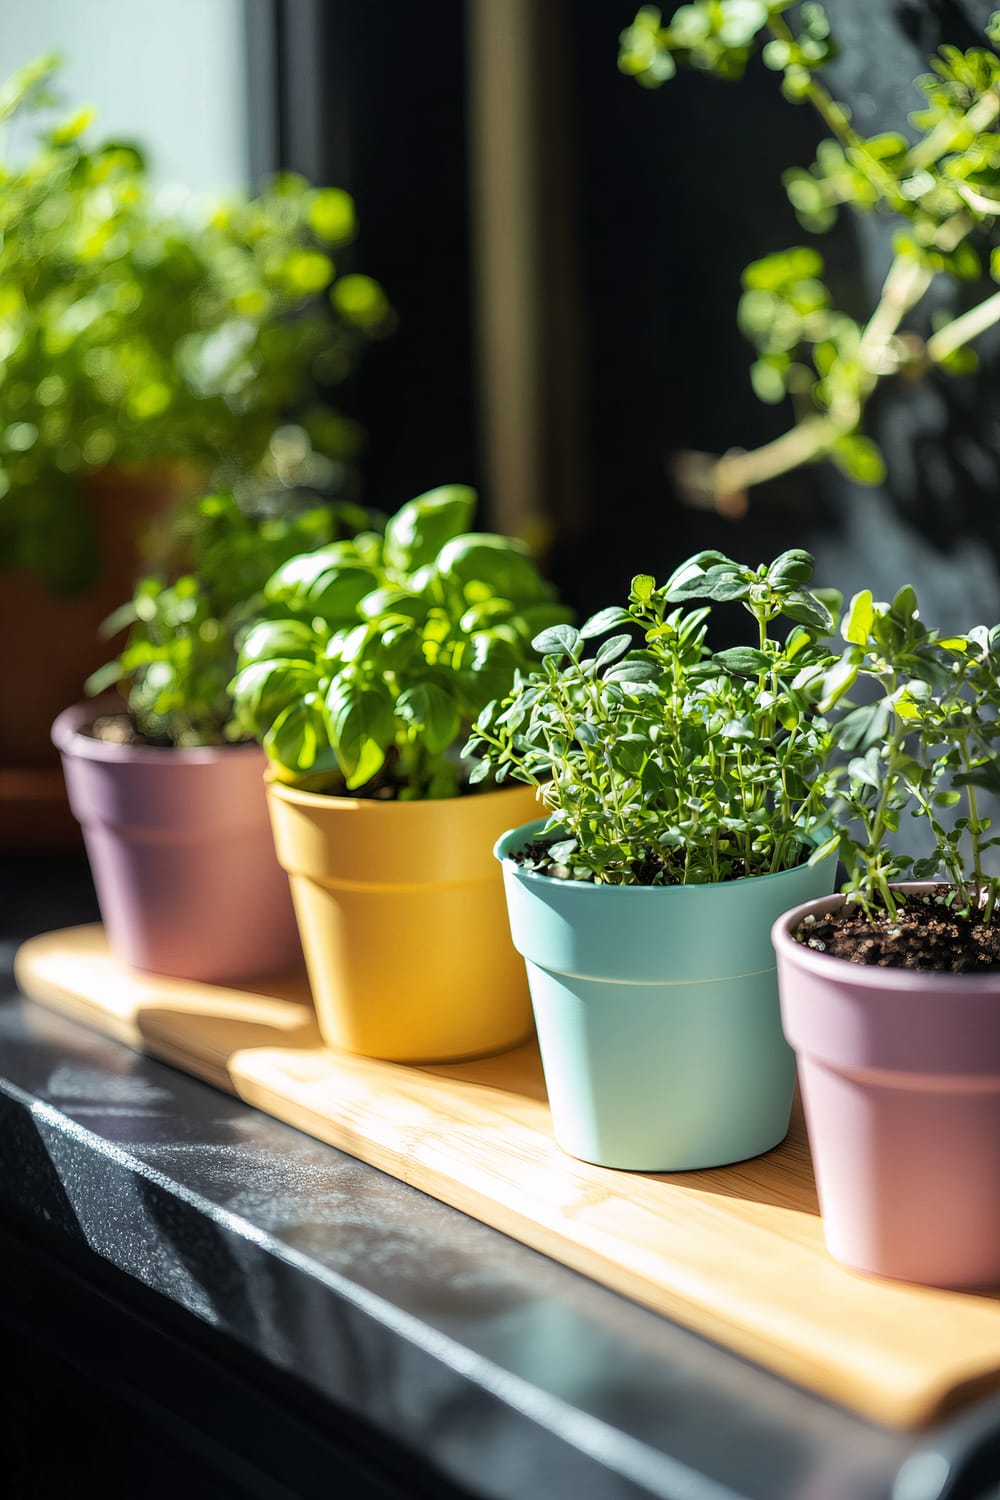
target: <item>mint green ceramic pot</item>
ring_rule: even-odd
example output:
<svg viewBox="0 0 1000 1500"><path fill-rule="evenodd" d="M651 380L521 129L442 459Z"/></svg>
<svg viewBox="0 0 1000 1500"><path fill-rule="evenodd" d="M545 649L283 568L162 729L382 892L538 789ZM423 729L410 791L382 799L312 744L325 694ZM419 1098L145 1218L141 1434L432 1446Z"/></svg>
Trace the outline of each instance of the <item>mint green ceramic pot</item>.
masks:
<svg viewBox="0 0 1000 1500"><path fill-rule="evenodd" d="M539 820L503 834L494 851L502 865L513 943L525 959L556 1141L570 1155L602 1166L660 1172L712 1167L756 1156L776 1146L787 1133L795 1078L794 1057L782 1035L770 928L777 917L797 903L831 893L836 860L770 875L700 886L620 887L559 880L522 869L510 856L545 825Z"/></svg>

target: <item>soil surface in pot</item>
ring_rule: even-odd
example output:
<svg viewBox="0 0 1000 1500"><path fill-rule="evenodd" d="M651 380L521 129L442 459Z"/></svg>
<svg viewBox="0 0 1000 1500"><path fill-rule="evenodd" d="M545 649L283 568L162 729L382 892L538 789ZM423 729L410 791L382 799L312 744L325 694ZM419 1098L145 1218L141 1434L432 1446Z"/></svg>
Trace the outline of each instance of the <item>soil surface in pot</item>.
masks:
<svg viewBox="0 0 1000 1500"><path fill-rule="evenodd" d="M154 739L141 734L136 728L126 713L103 715L94 720L92 724L81 726L80 731L83 735L108 743L136 746L169 746L169 741L165 739Z"/></svg>
<svg viewBox="0 0 1000 1500"><path fill-rule="evenodd" d="M965 917L952 911L947 902L954 895L950 887L944 885L934 890L903 898L896 918L881 913L873 923L858 906L848 905L823 916L807 915L792 935L807 948L862 965L940 972L973 973L1000 969L1000 920L985 924L976 916Z"/></svg>
<svg viewBox="0 0 1000 1500"><path fill-rule="evenodd" d="M131 746L138 746L160 748L175 748L173 741L165 736L157 738L143 734L136 727L127 713L101 714L91 724L81 726L79 732L84 736L109 743ZM236 743L245 744L250 742L245 740ZM230 744L227 740L219 744Z"/></svg>

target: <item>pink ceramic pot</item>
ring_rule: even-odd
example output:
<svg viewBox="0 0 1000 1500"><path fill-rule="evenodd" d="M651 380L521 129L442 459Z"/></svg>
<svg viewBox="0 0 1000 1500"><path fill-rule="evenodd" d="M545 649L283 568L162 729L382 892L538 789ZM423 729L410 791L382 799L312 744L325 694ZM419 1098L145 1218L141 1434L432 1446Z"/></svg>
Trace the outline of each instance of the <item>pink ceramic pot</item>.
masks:
<svg viewBox="0 0 1000 1500"><path fill-rule="evenodd" d="M109 943L117 956L132 966L165 975L221 983L272 973L302 960L287 881L274 855L263 781L266 757L256 745L178 749L116 745L79 733L100 709L83 703L63 712L52 727L52 740L60 751L72 812L81 825Z"/></svg>
<svg viewBox="0 0 1000 1500"><path fill-rule="evenodd" d="M806 913L828 913L844 900L837 896L801 905L778 920L771 932L777 959L783 1031L795 1052L827 1243L833 1256L855 1269L913 1282L956 1289L1000 1285L1000 974L948 975L855 965L802 947L790 935Z"/></svg>

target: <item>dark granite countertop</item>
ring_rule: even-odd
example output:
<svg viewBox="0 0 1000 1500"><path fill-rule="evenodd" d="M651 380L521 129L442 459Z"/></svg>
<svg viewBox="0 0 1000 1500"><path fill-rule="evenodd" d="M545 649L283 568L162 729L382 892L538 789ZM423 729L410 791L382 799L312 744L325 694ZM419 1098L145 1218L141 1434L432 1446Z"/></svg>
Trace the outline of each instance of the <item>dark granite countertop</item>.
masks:
<svg viewBox="0 0 1000 1500"><path fill-rule="evenodd" d="M654 1496L682 1500L921 1500L976 1495L1000 1477L1000 1404L992 1399L929 1433L908 1435L880 1428L778 1379L382 1173L301 1134L210 1087L19 999L10 972L16 944L30 933L94 918L93 897L82 861L10 858L0 866L0 1208L45 1264L66 1263L80 1284L103 1281L145 1326L172 1320L170 1338L225 1364L319 1435L358 1433L369 1456L384 1453L402 1493L593 1500ZM259 1493L311 1494L290 1460L284 1484Z"/></svg>

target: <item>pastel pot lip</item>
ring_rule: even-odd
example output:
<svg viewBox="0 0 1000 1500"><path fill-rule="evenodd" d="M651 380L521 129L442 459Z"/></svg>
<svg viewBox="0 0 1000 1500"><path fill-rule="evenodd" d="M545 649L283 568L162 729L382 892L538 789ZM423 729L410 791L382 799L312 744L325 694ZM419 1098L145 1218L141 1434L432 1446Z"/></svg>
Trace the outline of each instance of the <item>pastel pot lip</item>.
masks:
<svg viewBox="0 0 1000 1500"><path fill-rule="evenodd" d="M212 764L235 755L249 759L263 758L262 748L254 742L213 746L182 746L127 745L98 739L82 733L81 726L94 720L102 711L102 700L96 699L91 702L78 703L62 711L51 726L51 741L61 753L92 761L111 763L156 766L185 764L198 765Z"/></svg>
<svg viewBox="0 0 1000 1500"><path fill-rule="evenodd" d="M463 804L485 805L507 797L512 791L530 789L525 785L500 787L488 791L460 794L446 798L426 798L405 800L362 798L334 793L311 792L283 783L268 773L265 777L268 794L293 806L323 810L334 808L359 810L374 815L414 816L433 806L452 806Z"/></svg>
<svg viewBox="0 0 1000 1500"><path fill-rule="evenodd" d="M530 871L517 864L504 846L521 838L526 839L546 825L547 818L540 818L505 831L495 843L493 851L495 858L529 888L569 890L607 895L611 891L626 895L628 899L663 899L665 892L679 899L732 891L741 887L760 888L763 884L783 879L806 868L805 863L766 875L737 878L729 881L684 885L643 886L637 885L610 886L591 882L563 880L534 871Z"/></svg>
<svg viewBox="0 0 1000 1500"><path fill-rule="evenodd" d="M816 977L837 981L846 986L876 990L901 990L916 993L939 991L943 986L970 995L1000 992L1000 971L982 974L955 974L939 971L918 971L900 968L860 965L832 955L820 953L801 944L792 935L793 928L809 913L822 915L841 906L846 898L840 893L799 904L779 917L771 928L771 939L777 955L798 964ZM941 882L935 881L921 882L911 881L895 884L894 889L919 892L936 888Z"/></svg>

